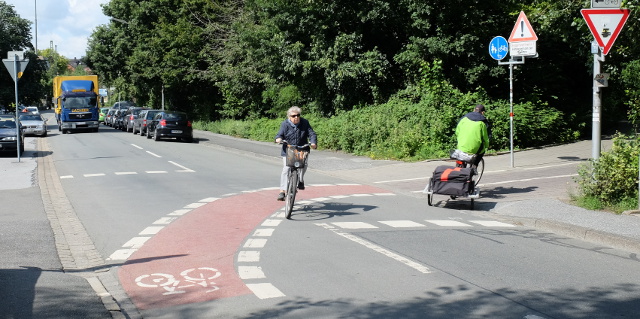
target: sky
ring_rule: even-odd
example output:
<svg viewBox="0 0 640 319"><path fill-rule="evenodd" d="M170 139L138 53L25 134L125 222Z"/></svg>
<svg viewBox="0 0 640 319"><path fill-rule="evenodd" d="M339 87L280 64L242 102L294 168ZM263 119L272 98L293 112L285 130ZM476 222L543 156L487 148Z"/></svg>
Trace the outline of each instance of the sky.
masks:
<svg viewBox="0 0 640 319"><path fill-rule="evenodd" d="M97 26L109 23L109 18L103 14L100 4L106 3L110 0L1 0L12 6L18 15L22 18L31 21L32 42L35 48L35 36L36 6L37 8L37 46L38 50L49 48L51 41L58 53L70 59L86 56L87 42L89 37Z"/></svg>

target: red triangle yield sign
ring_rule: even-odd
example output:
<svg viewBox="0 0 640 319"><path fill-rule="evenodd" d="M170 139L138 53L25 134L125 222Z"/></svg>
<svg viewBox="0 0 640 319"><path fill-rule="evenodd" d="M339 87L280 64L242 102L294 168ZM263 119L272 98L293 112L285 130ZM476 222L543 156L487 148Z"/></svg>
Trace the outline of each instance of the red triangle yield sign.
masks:
<svg viewBox="0 0 640 319"><path fill-rule="evenodd" d="M532 41L537 41L538 38L524 12L525 11L521 11L514 27L510 36L508 40L509 43L513 42Z"/></svg>
<svg viewBox="0 0 640 319"><path fill-rule="evenodd" d="M607 55L627 20L630 13L630 9L582 9L581 12L591 32L599 46L599 47L603 48L603 54Z"/></svg>

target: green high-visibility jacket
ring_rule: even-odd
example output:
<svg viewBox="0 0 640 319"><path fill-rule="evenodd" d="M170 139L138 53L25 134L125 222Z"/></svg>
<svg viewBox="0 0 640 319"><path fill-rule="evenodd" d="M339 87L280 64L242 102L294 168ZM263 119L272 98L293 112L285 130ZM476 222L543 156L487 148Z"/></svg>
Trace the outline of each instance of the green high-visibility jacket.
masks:
<svg viewBox="0 0 640 319"><path fill-rule="evenodd" d="M463 117L459 122L456 128L455 133L457 137L457 149L469 154L484 154L487 150L489 146L489 137L486 119L482 114L475 112L471 112Z"/></svg>

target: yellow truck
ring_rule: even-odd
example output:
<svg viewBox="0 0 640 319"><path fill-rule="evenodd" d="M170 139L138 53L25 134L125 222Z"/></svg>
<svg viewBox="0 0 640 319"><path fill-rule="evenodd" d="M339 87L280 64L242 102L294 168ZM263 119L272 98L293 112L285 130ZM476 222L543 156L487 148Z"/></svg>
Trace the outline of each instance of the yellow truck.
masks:
<svg viewBox="0 0 640 319"><path fill-rule="evenodd" d="M97 132L99 127L99 98L98 75L87 75L85 76L58 76L53 79L53 100L58 128L63 134L81 130Z"/></svg>

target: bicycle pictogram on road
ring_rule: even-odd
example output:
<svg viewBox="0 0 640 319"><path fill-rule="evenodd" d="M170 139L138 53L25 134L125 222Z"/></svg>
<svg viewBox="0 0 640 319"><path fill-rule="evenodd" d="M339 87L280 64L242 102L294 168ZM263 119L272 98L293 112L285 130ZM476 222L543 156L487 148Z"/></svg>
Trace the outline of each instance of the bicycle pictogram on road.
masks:
<svg viewBox="0 0 640 319"><path fill-rule="evenodd" d="M214 292L220 289L212 280L221 276L221 272L214 268L206 267L201 267L199 268L193 268L185 270L180 273L182 280L178 280L172 274L157 273L142 275L136 278L135 281L138 286L148 288L162 288L166 291L162 295L182 294L187 292L186 288L199 286L206 289L206 293Z"/></svg>

